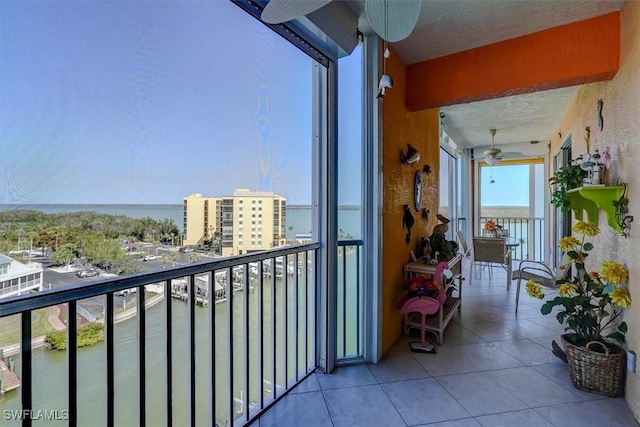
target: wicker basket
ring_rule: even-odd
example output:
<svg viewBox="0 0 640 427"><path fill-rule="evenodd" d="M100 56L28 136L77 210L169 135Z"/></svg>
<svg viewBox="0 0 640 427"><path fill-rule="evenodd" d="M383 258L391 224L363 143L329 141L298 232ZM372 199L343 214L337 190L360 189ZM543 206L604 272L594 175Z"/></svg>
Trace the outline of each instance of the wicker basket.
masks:
<svg viewBox="0 0 640 427"><path fill-rule="evenodd" d="M582 347L574 345L569 342L562 335L562 341L564 345L570 370L571 379L576 388L583 390L613 397L620 396L624 393L625 367L625 353L622 349L617 353L611 354L609 348L599 341L590 341L586 346ZM604 349L605 353L596 352L589 349L590 346L596 346L599 345Z"/></svg>

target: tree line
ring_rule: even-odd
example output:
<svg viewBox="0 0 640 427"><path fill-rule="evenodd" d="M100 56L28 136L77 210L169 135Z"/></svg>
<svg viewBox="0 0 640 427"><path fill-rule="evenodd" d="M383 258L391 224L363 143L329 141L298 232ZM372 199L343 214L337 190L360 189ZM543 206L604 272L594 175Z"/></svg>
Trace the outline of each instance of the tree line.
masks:
<svg viewBox="0 0 640 427"><path fill-rule="evenodd" d="M81 212L47 214L40 211L28 210L0 211L0 252L5 253L23 250L51 250L50 261L67 263L76 258L84 258L93 265L101 265L107 269L119 274L129 274L136 271L134 263L129 262L129 258L122 248L122 241L143 241L156 243L169 244L179 241L180 233L176 224L170 219L156 220L149 217L139 219L121 215L116 215L85 211Z"/></svg>

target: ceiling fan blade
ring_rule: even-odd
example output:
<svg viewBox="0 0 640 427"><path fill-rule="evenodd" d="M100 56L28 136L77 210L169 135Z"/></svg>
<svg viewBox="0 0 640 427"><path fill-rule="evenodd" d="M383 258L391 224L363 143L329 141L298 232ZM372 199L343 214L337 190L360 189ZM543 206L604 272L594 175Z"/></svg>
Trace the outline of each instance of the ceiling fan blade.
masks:
<svg viewBox="0 0 640 427"><path fill-rule="evenodd" d="M419 18L422 0L366 0L365 5L365 9L367 17L373 29L380 37L388 42L396 42L404 39L409 36L415 27Z"/></svg>
<svg viewBox="0 0 640 427"><path fill-rule="evenodd" d="M270 0L263 10L261 16L262 21L269 24L278 24L292 20L306 15L319 9L332 1L333 0Z"/></svg>

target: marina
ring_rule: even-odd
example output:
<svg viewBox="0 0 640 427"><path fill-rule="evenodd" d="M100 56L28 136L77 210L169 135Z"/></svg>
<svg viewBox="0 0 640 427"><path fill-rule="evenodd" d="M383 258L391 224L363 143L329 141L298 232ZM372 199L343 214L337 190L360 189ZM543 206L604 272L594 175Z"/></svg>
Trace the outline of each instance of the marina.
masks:
<svg viewBox="0 0 640 427"><path fill-rule="evenodd" d="M18 388L20 385L20 381L18 377L14 371L12 366L14 362L10 361L8 367L3 357L0 353L0 396L3 396L5 393Z"/></svg>

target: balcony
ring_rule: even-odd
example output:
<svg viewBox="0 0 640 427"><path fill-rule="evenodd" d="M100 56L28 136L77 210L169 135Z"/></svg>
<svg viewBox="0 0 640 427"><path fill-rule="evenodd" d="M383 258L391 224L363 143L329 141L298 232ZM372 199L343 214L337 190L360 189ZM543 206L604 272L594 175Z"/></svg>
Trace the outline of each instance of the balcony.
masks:
<svg viewBox="0 0 640 427"><path fill-rule="evenodd" d="M18 362L22 386L6 395L3 410L47 409L69 418L69 425L84 425L88 417L107 425L201 425L206 424L231 425L227 414L233 414L233 425L244 425L259 417L262 425L415 425L449 421L471 425L519 424L528 419L536 425L637 425L624 400L577 391L570 382L567 366L551 354L550 343L563 332L554 318L540 315L540 302L521 294L519 314L515 316L515 286L506 292L504 273L474 272L474 285L465 286L463 308L446 330L437 354L410 353L408 344L419 336L401 337L379 364L342 365L331 374L316 373L315 260L317 245L305 245L180 268L1 300L0 317L19 313L22 325L21 358ZM36 309L64 303L70 316L80 310L79 301L97 296L105 301L106 342L91 348L68 352L53 370L43 363L43 352L32 347L31 318ZM339 247L338 358L349 361L359 354L360 284L360 241L341 241ZM134 314L136 323L117 324L126 313L113 306L113 294L136 288L136 305L148 308ZM211 305L203 277L214 277L218 285ZM161 286L163 292L153 297L142 291L145 286ZM87 353L98 353L103 363L88 364ZM71 344L76 338L76 324L67 331ZM47 393L53 383L59 394ZM186 304L173 297L184 296ZM268 278L277 277L274 287Z"/></svg>
<svg viewBox="0 0 640 427"><path fill-rule="evenodd" d="M242 425L257 416L316 368L317 279L316 270L318 244L309 244L120 278L90 282L0 300L0 319L13 325L20 344L3 350L2 356L18 374L21 386L0 398L0 406L8 425L20 425L21 414L27 413L38 419L38 411L48 411L49 419L68 419L70 425ZM67 329L67 351L44 351L34 348L44 341L38 336L39 321L49 313L62 308L68 319L88 316L83 306L99 304L103 311L96 320L104 326L104 342L77 350L79 323L69 322ZM55 315L55 326L64 331L66 325ZM121 298L124 294L135 295L134 301ZM21 425L32 425L28 416Z"/></svg>
<svg viewBox="0 0 640 427"><path fill-rule="evenodd" d="M465 288L462 309L445 331L443 344L437 347L437 354L422 354L409 352L409 342L420 340L417 333L410 337L401 337L379 363L340 367L330 375L314 373L265 413L260 420L260 426L300 425L345 426L435 425L484 426L506 425L565 426L638 426L623 398L611 398L578 390L570 382L568 367L551 353L551 340L556 340L563 331L555 318L539 314L540 301L521 294L519 313L515 315L515 286L505 291L505 277L494 269L493 277L489 278L486 271ZM431 342L435 342L435 336L428 336Z"/></svg>

